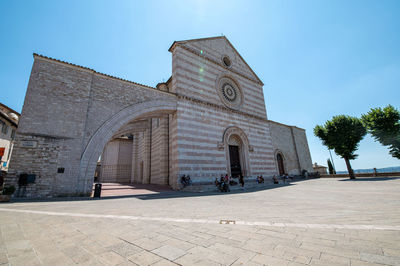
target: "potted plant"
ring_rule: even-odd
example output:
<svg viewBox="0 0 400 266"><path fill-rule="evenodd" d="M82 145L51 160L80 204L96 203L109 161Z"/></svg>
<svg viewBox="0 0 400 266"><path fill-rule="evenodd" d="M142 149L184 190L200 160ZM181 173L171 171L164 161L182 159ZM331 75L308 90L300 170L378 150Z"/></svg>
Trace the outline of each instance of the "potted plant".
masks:
<svg viewBox="0 0 400 266"><path fill-rule="evenodd" d="M11 185L12 186L6 186L4 187L1 195L0 196L0 201L3 202L9 202L10 200L11 195L15 192L16 188L15 187Z"/></svg>

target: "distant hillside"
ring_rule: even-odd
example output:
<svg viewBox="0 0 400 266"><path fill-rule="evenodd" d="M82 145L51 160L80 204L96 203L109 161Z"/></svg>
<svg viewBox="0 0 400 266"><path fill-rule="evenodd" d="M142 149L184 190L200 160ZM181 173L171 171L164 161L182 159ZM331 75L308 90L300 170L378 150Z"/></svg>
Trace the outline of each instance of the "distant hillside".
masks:
<svg viewBox="0 0 400 266"><path fill-rule="evenodd" d="M381 173L392 172L400 172L400 166L397 166L395 167L377 168L377 172ZM369 169L355 169L354 172L357 173L373 173L373 168ZM347 171L337 171L337 174L346 174L349 172Z"/></svg>

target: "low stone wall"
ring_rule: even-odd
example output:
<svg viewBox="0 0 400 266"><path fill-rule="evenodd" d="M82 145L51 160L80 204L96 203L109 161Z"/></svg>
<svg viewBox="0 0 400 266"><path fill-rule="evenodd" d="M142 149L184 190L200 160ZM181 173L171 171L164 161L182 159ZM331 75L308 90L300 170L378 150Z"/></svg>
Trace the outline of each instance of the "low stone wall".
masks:
<svg viewBox="0 0 400 266"><path fill-rule="evenodd" d="M355 173L356 178L359 177L400 177L400 172L388 172L386 173L375 173L377 174L371 173ZM347 174L337 174L333 175L325 174L326 175L321 175L321 178L349 178L349 175Z"/></svg>

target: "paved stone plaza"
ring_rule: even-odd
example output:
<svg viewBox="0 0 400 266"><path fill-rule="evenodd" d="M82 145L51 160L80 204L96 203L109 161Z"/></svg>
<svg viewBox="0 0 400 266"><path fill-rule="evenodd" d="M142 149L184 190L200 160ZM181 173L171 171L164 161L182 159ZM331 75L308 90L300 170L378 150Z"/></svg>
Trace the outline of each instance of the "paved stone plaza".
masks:
<svg viewBox="0 0 400 266"><path fill-rule="evenodd" d="M23 265L136 265L305 265L400 265L400 178L361 179L354 181L343 179L318 179L302 181L266 190L238 192L223 194L218 193L199 194L171 191L126 198L96 200L35 202L17 202L0 205L0 264ZM232 220L237 224L220 224L219 220Z"/></svg>

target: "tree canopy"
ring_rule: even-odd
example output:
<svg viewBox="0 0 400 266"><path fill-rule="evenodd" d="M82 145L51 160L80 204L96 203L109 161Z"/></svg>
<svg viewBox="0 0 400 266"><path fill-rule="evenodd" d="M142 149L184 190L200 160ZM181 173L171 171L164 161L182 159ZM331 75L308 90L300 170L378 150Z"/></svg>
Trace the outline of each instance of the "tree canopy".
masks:
<svg viewBox="0 0 400 266"><path fill-rule="evenodd" d="M400 112L392 106L390 105L383 108L374 108L370 110L367 114L362 115L362 121L370 134L372 135L375 140L379 142L384 146L389 146L389 153L394 157L400 159Z"/></svg>
<svg viewBox="0 0 400 266"><path fill-rule="evenodd" d="M366 129L360 119L354 117L343 115L339 115L333 117L331 121L326 121L325 126L317 125L314 129L314 134L322 140L323 144L329 148L334 150L336 154L340 156L345 159L349 174L351 178L355 178L349 160L354 159L358 156L355 152L358 148L360 142L366 134Z"/></svg>

